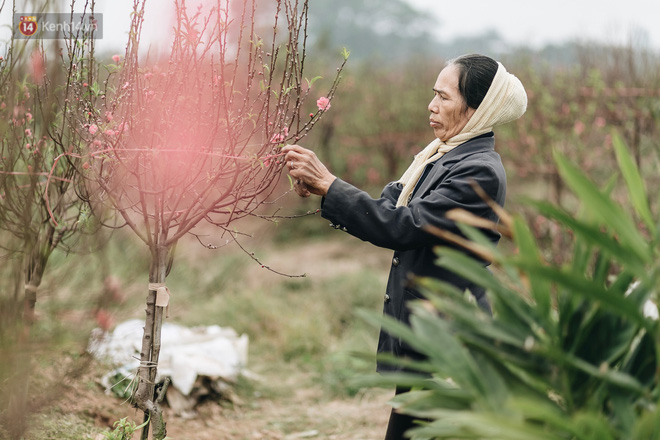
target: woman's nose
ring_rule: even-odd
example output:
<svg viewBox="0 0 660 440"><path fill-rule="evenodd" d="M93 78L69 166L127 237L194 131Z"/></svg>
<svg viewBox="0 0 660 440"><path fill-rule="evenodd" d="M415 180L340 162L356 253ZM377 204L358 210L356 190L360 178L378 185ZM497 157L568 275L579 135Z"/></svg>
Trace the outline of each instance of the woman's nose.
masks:
<svg viewBox="0 0 660 440"><path fill-rule="evenodd" d="M434 97L430 102L428 106L428 110L432 113L438 113L438 107L436 102L436 98Z"/></svg>

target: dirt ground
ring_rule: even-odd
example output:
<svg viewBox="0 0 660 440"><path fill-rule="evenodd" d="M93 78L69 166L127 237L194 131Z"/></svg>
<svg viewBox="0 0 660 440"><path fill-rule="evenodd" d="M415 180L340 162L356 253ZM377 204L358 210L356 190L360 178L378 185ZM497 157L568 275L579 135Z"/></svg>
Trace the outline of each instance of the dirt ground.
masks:
<svg viewBox="0 0 660 440"><path fill-rule="evenodd" d="M274 376L261 378L268 382L269 391L267 396L256 392L251 396L236 399L233 404L222 405L215 402L204 403L197 407L197 417L189 419L175 416L169 408L165 408L165 418L167 423L168 439L177 440L280 440L307 439L360 440L378 440L383 438L390 410L387 402L393 393L385 390L368 390L354 397L332 398L326 396L321 388L313 386L307 378ZM138 424L142 414L113 396L105 395L101 388L93 385L93 376L89 374L67 387L57 405L62 413L92 420L99 430L110 428L114 421L127 416ZM93 439L104 440L104 435L100 434Z"/></svg>

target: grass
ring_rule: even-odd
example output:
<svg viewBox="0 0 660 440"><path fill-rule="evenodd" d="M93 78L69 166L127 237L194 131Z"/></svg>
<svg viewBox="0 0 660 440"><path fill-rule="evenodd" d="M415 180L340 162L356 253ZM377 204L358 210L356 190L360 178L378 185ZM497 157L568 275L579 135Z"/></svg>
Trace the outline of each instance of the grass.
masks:
<svg viewBox="0 0 660 440"><path fill-rule="evenodd" d="M54 408L37 415L31 420L32 426L30 430L30 440L47 440L60 439L65 440L72 439L87 439L94 438L99 431L93 420L89 417L82 414L67 414L58 408Z"/></svg>

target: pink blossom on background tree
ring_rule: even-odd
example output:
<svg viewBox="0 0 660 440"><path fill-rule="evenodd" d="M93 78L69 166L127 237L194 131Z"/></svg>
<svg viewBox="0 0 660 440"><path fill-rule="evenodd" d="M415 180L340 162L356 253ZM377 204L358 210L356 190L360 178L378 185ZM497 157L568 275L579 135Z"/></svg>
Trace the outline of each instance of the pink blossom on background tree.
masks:
<svg viewBox="0 0 660 440"><path fill-rule="evenodd" d="M277 0L271 13L271 35L266 39L259 35L256 23L257 1L219 0L208 11L201 5L189 12L184 0L175 0L176 18L173 43L169 55L151 62L142 62L138 56L141 27L144 16L144 1L136 1L125 57L112 57L119 66L110 66L111 75L102 85L90 78L75 85L86 107L78 119L79 130L86 138L86 146L77 153L86 159L81 175L93 206L109 206L119 214L125 223L149 248L151 256L145 327L134 403L151 422L154 438L163 439L166 434L160 403L167 388L157 389L156 382L162 319L170 297L165 284L176 244L186 234L196 235L193 228L201 222L211 223L236 238L229 226L238 219L254 214L272 193L284 167L279 150L285 142L301 140L321 117L321 109L309 117L303 108L314 80L306 80L304 73L308 1ZM323 110L327 110L339 80L342 64L326 96ZM143 431L142 439L147 437L148 425Z"/></svg>

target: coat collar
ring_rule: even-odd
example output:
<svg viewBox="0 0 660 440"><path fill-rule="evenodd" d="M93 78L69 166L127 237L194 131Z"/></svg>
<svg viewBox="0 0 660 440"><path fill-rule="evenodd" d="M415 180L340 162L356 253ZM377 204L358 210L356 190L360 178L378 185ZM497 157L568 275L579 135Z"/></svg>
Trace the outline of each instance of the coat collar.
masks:
<svg viewBox="0 0 660 440"><path fill-rule="evenodd" d="M424 179L416 188L412 195L413 198L420 195L424 194L438 179L442 179L449 170L445 165L458 162L464 158L476 153L488 151L493 151L495 142L493 132L490 132L467 141L448 152L435 162L426 166L433 167Z"/></svg>
<svg viewBox="0 0 660 440"><path fill-rule="evenodd" d="M465 157L480 152L485 151L494 150L495 141L493 131L469 140L451 150L441 157L438 162L443 163L450 161L455 162L459 161Z"/></svg>

